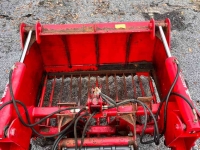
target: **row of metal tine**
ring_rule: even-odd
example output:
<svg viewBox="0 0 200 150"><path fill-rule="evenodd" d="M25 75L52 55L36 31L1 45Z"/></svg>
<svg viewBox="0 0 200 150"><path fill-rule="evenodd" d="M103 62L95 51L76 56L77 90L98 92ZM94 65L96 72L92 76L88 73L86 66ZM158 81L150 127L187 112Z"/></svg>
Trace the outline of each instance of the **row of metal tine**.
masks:
<svg viewBox="0 0 200 150"><path fill-rule="evenodd" d="M44 102L45 93L47 89L47 85L48 75L45 76L45 77L43 86L40 98L39 107L42 107ZM55 88L56 82L56 76L54 76L52 81L51 88L51 92L49 98L49 102L48 107L51 107L52 105ZM82 78L80 74L78 81L78 89L79 87L78 94L78 106L80 106L81 98L82 82ZM63 74L61 81L59 95L58 103L61 103L61 100L64 89L64 83L65 77ZM116 95L115 99L117 100L115 101L119 101L118 87L117 76L118 75L114 74L114 81L115 87L114 85ZM124 88L123 86L125 100L126 98L127 100L127 88L125 74L123 74L123 82ZM138 75L138 79L142 97L143 97L147 96L144 91L145 91L141 80L139 76ZM105 94L109 96L110 96L109 81L108 77L109 78L108 74L106 74L106 87ZM139 95L137 95L136 88L134 84L134 77L131 73L133 92L133 98L137 98ZM91 77L89 73L88 77L88 81L87 85L88 89L88 98L90 95L91 89L93 85L91 85L90 80ZM72 98L72 89L73 75L71 75L70 78L70 96L68 97ZM152 95L154 95L154 89L149 76L149 84ZM96 86L100 86L99 82L98 80L99 76L96 76Z"/></svg>

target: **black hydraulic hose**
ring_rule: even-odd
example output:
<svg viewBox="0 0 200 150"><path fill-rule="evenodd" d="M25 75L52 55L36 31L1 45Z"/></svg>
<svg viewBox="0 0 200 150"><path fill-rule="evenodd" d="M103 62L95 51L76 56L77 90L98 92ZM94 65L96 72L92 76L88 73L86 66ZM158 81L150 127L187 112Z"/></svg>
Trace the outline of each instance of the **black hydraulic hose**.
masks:
<svg viewBox="0 0 200 150"><path fill-rule="evenodd" d="M15 110L20 121L24 126L29 127L31 128L34 133L40 136L45 137L54 137L59 135L65 132L69 127L66 127L65 129L58 133L53 135L48 135L50 136L43 135L37 132L33 127L34 126L39 124L44 121L48 118L57 113L59 113L66 110L69 110L78 108L79 107L67 108L61 109L50 114L43 118L37 122L33 124L31 124L30 119L30 117L27 109L25 105L23 104L22 107L24 108L27 120L28 120L28 124L23 121L25 120L23 120L21 115L19 111L15 100L13 91L12 86L12 76L13 70L11 69L9 76L9 87L10 93ZM84 107L80 112L86 109ZM22 104L22 103L23 102L19 103L20 104ZM6 103L7 104L10 102Z"/></svg>
<svg viewBox="0 0 200 150"><path fill-rule="evenodd" d="M164 125L163 129L161 133L161 137L162 136L164 135L166 131L167 119L167 111L169 98L172 91L177 81L179 76L180 68L178 63L176 63L177 65L177 72L174 80L167 95L165 102L164 113Z"/></svg>
<svg viewBox="0 0 200 150"><path fill-rule="evenodd" d="M187 98L180 94L175 92L173 92L169 95L172 96L176 96L181 98L190 106L191 110L197 110L195 108L190 101L190 100L187 99ZM160 112L161 109L165 99L167 98L165 97L161 102L158 108L158 110L156 114L156 119L158 119L158 114L159 116ZM197 114L200 120L200 116L198 112Z"/></svg>
<svg viewBox="0 0 200 150"><path fill-rule="evenodd" d="M54 137L60 135L64 133L73 125L76 120L76 119L81 113L81 112L85 111L85 109L81 109L76 115L76 117L71 121L69 125L64 128L63 130L58 133L54 135Z"/></svg>
<svg viewBox="0 0 200 150"><path fill-rule="evenodd" d="M24 120L23 120L18 108L16 103L13 91L12 86L12 79L13 69L11 69L9 75L9 84L10 96L11 96L14 107L15 110L21 123L25 126L28 127L32 127L28 125L30 124L25 123Z"/></svg>
<svg viewBox="0 0 200 150"><path fill-rule="evenodd" d="M173 92L169 95L172 96L177 96L181 98L186 102L187 102L187 103L190 107L191 109L195 109L195 107L189 102L191 101L187 99L187 98L180 94L175 92ZM158 106L158 110L156 114L156 119L158 119L158 115L160 114L160 111L164 102L166 98L166 96L160 103L159 108Z"/></svg>
<svg viewBox="0 0 200 150"><path fill-rule="evenodd" d="M52 146L51 150L57 150L57 147L61 139L66 135L74 131L72 130L70 131L69 131L58 136L57 138L54 142ZM74 120L76 119L75 117Z"/></svg>
<svg viewBox="0 0 200 150"><path fill-rule="evenodd" d="M145 106L148 110L150 112L152 119L153 117L154 123L154 140L151 140L143 142L142 140L140 142L143 144L149 144L154 142L157 146L158 145L160 144L160 135L158 126L157 121L154 115L148 106ZM143 138L144 135L142 135L142 139ZM145 127L144 132L146 129Z"/></svg>
<svg viewBox="0 0 200 150"><path fill-rule="evenodd" d="M56 150L56 148L61 139L67 134L73 131L74 130L70 130L72 131L64 132L58 136L59 137L55 140L53 145L51 149L54 150ZM67 127L68 127L69 130L69 127L73 126L71 125L74 124L74 122L75 122L77 118L80 114L82 111L79 111L74 118Z"/></svg>
<svg viewBox="0 0 200 150"><path fill-rule="evenodd" d="M8 101L4 103L0 106L0 111L2 109L6 106L13 103L11 99L10 101ZM20 100L15 100L16 102L17 103L21 105L24 105L23 102L19 101Z"/></svg>
<svg viewBox="0 0 200 150"><path fill-rule="evenodd" d="M39 133L31 126L30 128L32 129L33 133L37 134L38 136L47 138L54 137L59 135L68 129L70 128L68 127L72 127L70 126L74 123L75 119L73 120L72 120L70 124L63 130L59 133L52 135L43 135ZM20 101L16 100L15 99L16 103L17 103L21 105L25 111L25 114L28 122L30 125L31 120L30 122L30 117L27 109L24 103ZM9 101L5 103L0 106L0 111L2 109L7 105L12 103L12 99L11 101ZM80 115L80 114L83 110L84 110L86 109L81 109L79 112L78 114L77 112L77 116ZM53 113L50 114L53 115Z"/></svg>
<svg viewBox="0 0 200 150"><path fill-rule="evenodd" d="M31 123L27 108L26 108L25 104L20 101L16 100L16 103L20 104L24 109L25 111L25 113L28 123ZM0 111L2 109L7 105L12 103L12 99L11 101L9 101L0 106ZM42 137L43 137L43 135L39 133L32 127L30 127L33 133L34 133Z"/></svg>
<svg viewBox="0 0 200 150"><path fill-rule="evenodd" d="M180 94L175 92L173 92L169 95L172 95L177 96L181 98L187 103L188 103L188 105L192 108L190 109L194 109L196 108L192 105L193 104L189 102L191 101L187 99L187 98Z"/></svg>
<svg viewBox="0 0 200 150"><path fill-rule="evenodd" d="M67 134L69 133L64 133L58 136L58 137L54 142L52 146L51 150L57 150L57 147L61 139Z"/></svg>
<svg viewBox="0 0 200 150"><path fill-rule="evenodd" d="M96 113L97 112L93 112L88 119L85 125L82 133L81 142L79 149L80 150L81 150L82 147L84 142L84 138L88 125L90 122L92 118Z"/></svg>
<svg viewBox="0 0 200 150"><path fill-rule="evenodd" d="M150 109L149 109L147 105L142 102L136 99L132 99L128 100L125 100L119 103L117 103L117 105L118 106L131 102L136 103L138 103L143 107L145 115L145 120L142 132L140 138L140 142L143 144L149 144L155 142L156 145L159 145L160 141L160 136L158 127L156 119L154 115ZM147 125L147 112L146 110L147 108L150 113L154 121L154 140L147 141L143 142L144 133L146 129ZM113 106L109 106L108 109L111 108L117 107L116 106L112 105Z"/></svg>
<svg viewBox="0 0 200 150"><path fill-rule="evenodd" d="M175 96L181 97L184 101L188 103L188 105L192 108L190 109L195 110L195 108L189 100L182 95L178 93L174 92L172 92L171 91L170 96L174 95ZM163 104L167 97L167 95L161 102L159 106L158 110L154 118L154 115L153 117L155 123L155 118L157 121L158 117L158 116L162 107ZM149 144L154 142L158 144L159 138L163 136L163 135L156 136L159 135L154 133L154 141L150 140L152 141L147 141L146 144ZM118 105L118 106L122 104L123 103L124 103L124 101L116 104ZM109 106L108 109L110 108L114 108L115 106L113 105L111 106ZM145 124L143 129L145 132L146 128L146 127ZM198 112L197 114L199 119L200 119L200 116ZM144 142L140 142L143 143L144 145ZM155 133L155 128L154 131ZM152 114L151 115L152 117Z"/></svg>
<svg viewBox="0 0 200 150"><path fill-rule="evenodd" d="M76 109L79 107L70 107L72 108L67 108L61 109L51 113L51 114L48 115L43 118L42 118L37 122L33 124L27 124L27 127L32 127L37 125L41 123L50 117L54 115L63 111L74 109ZM28 114L28 117L25 118L29 119L28 118L30 119L30 117L27 109L24 103L18 100L15 100L15 102L21 105L25 111L25 114ZM0 110L4 108L5 106L13 103L13 101L11 100L9 101L4 103L0 106ZM81 108L84 110L85 110L85 108Z"/></svg>
<svg viewBox="0 0 200 150"><path fill-rule="evenodd" d="M138 103L143 107L145 115L145 120L144 124L140 138L140 142L143 144L149 144L155 142L156 145L159 145L160 141L160 136L158 126L156 119L154 115L147 105L144 103L138 100L134 99L129 99L131 100L125 100L117 104L118 106L121 105L131 102L136 103ZM154 140L146 141L145 142L143 141L144 133L146 129L147 125L147 113L146 109L148 109L149 112L154 121Z"/></svg>
<svg viewBox="0 0 200 150"><path fill-rule="evenodd" d="M102 96L102 99L105 101L111 106L114 104L112 103L106 99L106 98ZM116 105L115 104L115 106L116 106Z"/></svg>
<svg viewBox="0 0 200 150"><path fill-rule="evenodd" d="M59 133L54 135L46 136L42 135L36 131L33 127L34 126L39 124L44 121L48 118L56 114L67 110L79 108L80 107L67 108L56 111L48 115L37 122L32 124L31 123L29 114L27 109L23 102L16 100L15 100L13 91L12 86L12 76L13 70L11 70L9 76L9 85L10 93L12 100L5 103L0 106L0 110L7 105L13 103L14 107L20 121L24 126L29 127L31 128L34 133L40 136L45 137L51 137L60 136L67 131L68 127L68 126L63 130ZM173 92L172 91L178 79L179 71L180 73L180 68L178 64L177 65L177 73L173 83L171 86L169 91L167 95L160 104L158 110L156 114L156 119L157 119L161 109L164 102L166 102L164 112L164 127L161 136L166 132L167 116L167 111L168 103L170 95L173 95L181 97L182 99L186 101L191 108L191 109L195 109L193 105L189 102L189 100L180 94ZM159 134L157 134L157 123L153 114L150 109L146 106L141 104L140 101L138 101L134 99L130 100L126 100L130 102L135 102L140 103L143 107L145 113L146 109L148 109L155 123L154 126L154 141L157 145L159 142ZM107 100L115 106L110 106L107 108L111 108L119 106L121 104L125 104L121 102L119 103L117 103L112 99L106 95L102 93L100 94L102 97L103 98ZM21 105L25 111L26 118L28 123L25 123L21 115L17 106L17 103ZM145 121L142 133L142 137L143 137L144 133L146 129L147 121L147 113L145 116ZM149 142L150 141L144 142L143 143L142 139L141 137L140 142L144 144L148 144ZM86 109L84 107L80 112ZM78 123L78 118L76 119L75 123L77 121ZM197 112L197 114L200 119L200 116Z"/></svg>
<svg viewBox="0 0 200 150"><path fill-rule="evenodd" d="M67 134L73 131L74 130L70 131L69 131L65 133L66 132L64 132L58 136L58 137L54 142L53 147L52 145L52 150L56 150L56 148L61 139ZM77 113L75 117L70 123L67 127L69 126L70 128L72 125L73 123L74 125L74 121L75 122L77 118L80 114L82 111L79 111L79 113Z"/></svg>
<svg viewBox="0 0 200 150"><path fill-rule="evenodd" d="M184 101L187 102L190 107L191 107L191 109L196 111L196 110L195 108L194 105L192 105L192 103L190 102L190 100L187 99L186 97L184 97L184 96L178 93L174 92L171 93L171 95L177 96L183 99ZM200 120L200 116L198 112L197 115ZM194 112L193 112L194 113ZM195 115L195 114L194 115Z"/></svg>
<svg viewBox="0 0 200 150"><path fill-rule="evenodd" d="M164 102L165 102L164 115L164 125L163 129L161 133L161 137L165 134L166 130L167 122L167 110L169 98L172 95L177 96L181 98L186 102L188 103L188 104L191 108L194 114L194 112L196 113L195 107L193 106L187 98L180 94L175 92L172 92L173 89L178 79L179 74L180 70L180 67L178 63L177 64L177 72L174 80L172 85L171 86L169 91L166 97L161 101L158 109L156 115L156 121L158 118L159 113L160 115L160 111L162 107ZM200 120L200 116L198 112L197 115ZM196 115L195 113L194 115Z"/></svg>
<svg viewBox="0 0 200 150"><path fill-rule="evenodd" d="M16 110L17 116L18 116L20 121L24 126L28 127L32 127L41 123L51 116L53 115L51 114L50 114L43 118L37 122L33 124L28 124L23 121L25 120L23 120L18 108L16 104L16 101L15 100L13 91L12 86L12 76L13 70L11 69L9 76L9 87L10 93L12 100L12 102L14 106L15 112ZM60 113L59 112L60 110L56 111L52 114ZM66 110L71 110L68 108L66 108ZM64 112L64 109L63 110Z"/></svg>
<svg viewBox="0 0 200 150"><path fill-rule="evenodd" d="M77 150L78 145L77 132L77 124L80 118L82 118L84 116L88 115L88 112L85 112L85 113L81 115L78 117L77 118L75 121L74 126L74 132L75 146L75 150Z"/></svg>
<svg viewBox="0 0 200 150"><path fill-rule="evenodd" d="M112 103L113 105L117 106L116 102L112 99L106 95L100 92L99 95L103 97L108 103Z"/></svg>

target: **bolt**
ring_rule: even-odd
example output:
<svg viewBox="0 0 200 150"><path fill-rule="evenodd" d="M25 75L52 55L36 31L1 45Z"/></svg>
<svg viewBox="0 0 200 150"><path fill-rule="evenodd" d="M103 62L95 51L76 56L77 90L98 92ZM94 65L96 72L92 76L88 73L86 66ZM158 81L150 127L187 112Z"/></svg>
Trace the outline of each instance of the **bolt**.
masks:
<svg viewBox="0 0 200 150"><path fill-rule="evenodd" d="M16 129L15 128L11 128L10 133L11 136L15 136Z"/></svg>
<svg viewBox="0 0 200 150"><path fill-rule="evenodd" d="M195 131L191 131L190 134L195 134L197 132Z"/></svg>
<svg viewBox="0 0 200 150"><path fill-rule="evenodd" d="M183 130L187 129L186 128L186 125L184 123L183 125Z"/></svg>
<svg viewBox="0 0 200 150"><path fill-rule="evenodd" d="M131 137L132 135L133 137L133 133L131 132L127 135Z"/></svg>
<svg viewBox="0 0 200 150"><path fill-rule="evenodd" d="M177 124L175 124L176 131L177 130L179 129L179 125Z"/></svg>

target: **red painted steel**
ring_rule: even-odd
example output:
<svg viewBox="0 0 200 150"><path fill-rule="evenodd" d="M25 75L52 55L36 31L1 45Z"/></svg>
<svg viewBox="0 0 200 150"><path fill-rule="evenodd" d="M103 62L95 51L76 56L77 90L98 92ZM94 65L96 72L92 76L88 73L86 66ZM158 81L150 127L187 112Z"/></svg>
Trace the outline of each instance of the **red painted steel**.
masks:
<svg viewBox="0 0 200 150"><path fill-rule="evenodd" d="M139 76L143 75L148 77L152 74L161 99L165 97L175 77L177 68L174 62L175 57L167 58L165 50L162 42L155 34L158 25L163 26L168 44L170 45L170 20L160 21L156 21L152 20L143 22L108 23L94 24L78 24L56 25L43 25L38 22L34 27L21 24L20 31L21 44L23 48L27 30L35 30L36 40L30 47L25 58L24 63L17 63L12 76L14 94L16 99L22 101L27 106L32 123L33 122L59 109L70 107L65 105L52 106L53 93L52 91L49 107L42 107L45 99L47 81L50 79L46 73L59 73L81 71L100 71L101 67L118 65L125 66L129 64L141 62L153 63L154 70L142 72L139 69L135 74ZM143 126L135 123L138 116L144 115L144 109L139 105L126 104L117 108L107 109L102 109L104 106L101 97L96 97L99 101L93 101L88 88L88 97L92 100L87 107L96 106L100 107L99 112L92 118L96 119L96 124L90 127L86 133L84 146L117 146L135 144L135 137L134 133L141 134ZM187 103L180 98L172 95L169 100L167 122L167 130L165 134L165 144L175 150L188 150L200 136L200 122L194 120L194 115ZM24 127L19 121L12 105L8 105L0 111L0 149L5 150L14 149L18 150L25 149L29 149L29 144L30 138L34 136L29 128ZM186 97L193 103L186 85L182 73L180 73L177 83L173 91L181 94ZM51 135L59 132L58 127L54 127L49 124L42 124L35 127L37 131L45 135ZM153 97L153 102L151 106L152 112L156 114L159 104L156 100L152 83L149 81L150 87ZM59 120L61 116L74 117L75 113L68 110L50 117ZM11 99L8 87L10 85L6 85L6 89L0 102L0 105ZM69 138L61 141L60 146L74 147L74 139ZM153 122L148 122L146 133L153 135L154 131ZM161 109L161 113L158 120L160 131L163 127L163 113L164 109ZM134 98L137 98L137 90L132 79L133 92ZM106 84L108 97L110 95L108 77L106 73ZM118 130L123 132L126 136L118 137L114 136ZM106 120L108 125L100 126L102 117ZM145 97L144 88L140 82L140 88ZM19 106L20 112L24 118L24 110ZM70 82L70 94L72 91L72 82ZM56 83L53 82L52 87L53 91ZM90 135L97 136L90 139ZM118 88L117 91L117 100L120 101L118 98ZM99 137L102 135L106 136L105 138ZM131 74L133 80L134 72ZM81 92L78 97L81 98ZM127 134L132 136L128 138ZM89 82L87 86L91 86ZM110 119L114 116L114 120ZM78 142L80 146L80 138ZM80 86L79 89L84 88Z"/></svg>
<svg viewBox="0 0 200 150"><path fill-rule="evenodd" d="M154 126L152 125L147 125L147 129L145 131L146 134L151 134L152 135L154 131ZM136 125L136 133L139 134L142 132L143 126L144 125Z"/></svg>
<svg viewBox="0 0 200 150"><path fill-rule="evenodd" d="M47 79L47 75L46 75L43 86L40 100L39 105L39 107L42 107L43 105L44 97L46 90Z"/></svg>
<svg viewBox="0 0 200 150"><path fill-rule="evenodd" d="M87 134L91 134L89 135L94 134L112 134L116 133L116 127L114 126L93 126L89 127Z"/></svg>
<svg viewBox="0 0 200 150"><path fill-rule="evenodd" d="M49 103L49 107L53 106L52 105L53 98L55 85L56 81L56 77L55 76L53 82L52 80L52 85L50 98ZM46 124L48 127L49 123L49 119L48 118Z"/></svg>
<svg viewBox="0 0 200 150"><path fill-rule="evenodd" d="M178 138L181 134L187 133L192 134L196 133L200 131L199 127L200 123L200 121L195 121L195 117L191 109L187 103L180 98L178 96L175 100L178 106L179 111L180 109L180 114L174 113L171 110L168 112L170 117L170 120L174 120L175 125L175 131L173 132ZM191 104L192 103L192 99L191 99L189 91L182 73L181 71L179 74L179 77L176 86L175 86L173 91L179 93L185 97L190 100ZM175 62L176 58L175 57L171 57L171 58L166 59L166 68L171 82L173 82L173 78L175 78L176 72L177 66L176 68ZM166 135L169 138L167 139L166 140L166 144L171 146L174 147L175 147L178 140L175 141L173 136L169 133L172 131L168 129L174 129L172 128L167 128ZM192 146L191 145L187 143L185 143L185 148L188 149ZM170 124L168 120L168 126L172 126L171 123ZM198 136L195 138L198 139ZM178 132L177 135L176 134L176 132Z"/></svg>
<svg viewBox="0 0 200 150"><path fill-rule="evenodd" d="M94 117L101 117L102 115L111 116L116 116L117 114L121 114L136 113L137 116L141 116L144 115L144 111L142 106L138 106L137 109L138 110L133 110L133 106L131 105L128 105L124 106L119 106L117 110L117 108L113 108L106 110L105 110L101 113L96 114ZM38 118L46 116L51 113L57 111L57 110L67 108L65 107L59 107L61 108L55 107L34 107L32 114L33 117ZM153 104L152 107L152 112L155 114L157 111L159 104ZM62 113L71 115L74 114L69 111L71 110L65 110L67 111L63 111ZM55 115L53 116L51 117L53 117L57 116ZM148 110L147 113L149 114Z"/></svg>
<svg viewBox="0 0 200 150"><path fill-rule="evenodd" d="M40 38L41 31L42 29L40 28L42 28L40 23L38 21L35 26L36 35L36 39L37 43L41 43L41 36Z"/></svg>
<svg viewBox="0 0 200 150"><path fill-rule="evenodd" d="M14 81L12 77L13 83L12 88L13 86L13 90L15 94L16 97L19 91L20 85L21 87L21 82L22 82L25 71L25 67L26 69L25 64L17 62L19 63L15 63L15 69L16 67L14 74L13 72L13 77L16 77ZM4 130L7 127L9 127L10 119L12 118L11 114L12 110L12 106L11 105L7 105L3 110L4 111L0 111L0 123L1 121L0 126L0 139L4 138L5 135ZM1 104L2 104L10 100L11 99L9 91L9 86L11 85L7 84L3 95L1 101L0 100Z"/></svg>
<svg viewBox="0 0 200 150"><path fill-rule="evenodd" d="M24 38L25 34L24 31L25 33L24 27L27 25L25 23L21 23L20 28L20 36L21 46L22 50L24 48L24 44L25 40Z"/></svg>

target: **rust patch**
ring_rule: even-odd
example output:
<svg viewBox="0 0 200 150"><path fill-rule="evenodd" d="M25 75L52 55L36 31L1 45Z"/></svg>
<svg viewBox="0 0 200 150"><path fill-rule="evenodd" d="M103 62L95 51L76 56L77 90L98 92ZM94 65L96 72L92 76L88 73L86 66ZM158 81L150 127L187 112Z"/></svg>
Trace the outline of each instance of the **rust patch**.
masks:
<svg viewBox="0 0 200 150"><path fill-rule="evenodd" d="M35 27L33 26L25 26L24 29L25 32L29 32L31 30L35 31Z"/></svg>
<svg viewBox="0 0 200 150"><path fill-rule="evenodd" d="M47 33L62 34L70 34L83 33L87 33L101 31L106 31L104 32L113 31L121 31L119 30L127 31L134 30L132 31L141 30L150 30L148 26L136 26L136 27L134 26L123 28L118 29L114 27L112 28L108 27L104 27L102 28L96 27L94 31L94 26L85 26L83 25L82 27L72 28L68 28L60 30L50 29L42 27L42 33Z"/></svg>
<svg viewBox="0 0 200 150"><path fill-rule="evenodd" d="M76 105L76 103L74 102L67 102L65 103L57 103L57 105L72 106L75 107Z"/></svg>
<svg viewBox="0 0 200 150"><path fill-rule="evenodd" d="M73 117L69 116L60 116L59 122L58 125L58 131L60 132L62 127L67 124L71 121L72 121Z"/></svg>
<svg viewBox="0 0 200 150"><path fill-rule="evenodd" d="M121 115L120 117L125 120L125 121L131 123L129 124L134 124L134 120L132 115L131 114L127 114L125 115Z"/></svg>
<svg viewBox="0 0 200 150"><path fill-rule="evenodd" d="M131 140L127 143L130 145L133 145L134 150L138 150L138 147L135 140Z"/></svg>
<svg viewBox="0 0 200 150"><path fill-rule="evenodd" d="M151 110L152 108L152 104L153 96L149 96L151 97L138 97L137 99L141 101L147 105Z"/></svg>
<svg viewBox="0 0 200 150"><path fill-rule="evenodd" d="M133 26L129 27L123 28L118 29L113 27L114 28L106 27L101 28L97 27L96 30L97 31L104 31L108 32L109 31L114 31L112 30L117 31L122 30L126 31L133 30L150 30L149 27L145 26Z"/></svg>
<svg viewBox="0 0 200 150"><path fill-rule="evenodd" d="M167 23L166 23L162 21L159 22L158 20L155 24L155 26L158 26L167 27Z"/></svg>
<svg viewBox="0 0 200 150"><path fill-rule="evenodd" d="M40 129L42 130L40 131L45 132L49 132L50 128L45 127Z"/></svg>
<svg viewBox="0 0 200 150"><path fill-rule="evenodd" d="M94 27L92 26L85 26L83 25L82 27L72 28L68 28L60 30L49 29L47 28L42 27L42 33L51 33L64 34L62 33L68 34L83 33L94 32Z"/></svg>
<svg viewBox="0 0 200 150"><path fill-rule="evenodd" d="M45 33L74 33L81 32L85 33L90 32L95 32L94 28L95 26L96 25L92 26L88 26L82 25L82 27L78 28L69 28L61 30L55 30L49 29L42 27L42 32ZM97 26L96 31L101 30L109 31L110 30L137 30L141 29L145 30L149 30L149 27L145 26L140 27L142 26L135 27L131 26L133 27L119 28L108 28L110 27L98 28ZM166 25L165 21L155 21L155 26L158 26L167 27L167 23ZM24 27L25 32L29 32L31 30L35 31L35 26L28 25Z"/></svg>
<svg viewBox="0 0 200 150"><path fill-rule="evenodd" d="M133 140L131 140L127 143L130 145L134 145L135 143L135 141Z"/></svg>
<svg viewBox="0 0 200 150"><path fill-rule="evenodd" d="M149 96L151 97L138 97L137 99L143 102L149 103L153 100L153 96Z"/></svg>

